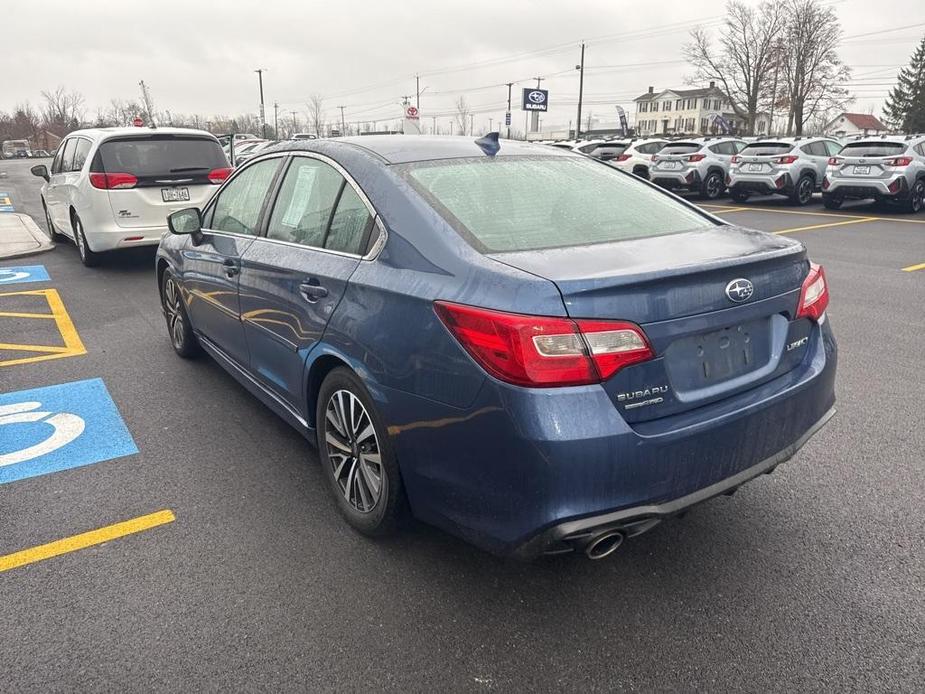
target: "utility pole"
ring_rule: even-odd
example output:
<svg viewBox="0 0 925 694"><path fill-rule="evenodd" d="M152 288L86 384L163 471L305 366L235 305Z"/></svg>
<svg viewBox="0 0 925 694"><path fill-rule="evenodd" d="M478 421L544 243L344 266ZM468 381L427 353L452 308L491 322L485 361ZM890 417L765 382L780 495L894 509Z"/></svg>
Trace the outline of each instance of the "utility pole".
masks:
<svg viewBox="0 0 925 694"><path fill-rule="evenodd" d="M148 122L149 127L156 127L156 124L154 120L153 110L153 101L150 95L150 91L142 79L139 83L141 90L143 103L147 112Z"/></svg>
<svg viewBox="0 0 925 694"><path fill-rule="evenodd" d="M507 111L505 118L507 125L507 139L510 139L511 135L510 121L511 119L511 103L512 87L513 83L507 83L508 89Z"/></svg>
<svg viewBox="0 0 925 694"><path fill-rule="evenodd" d="M292 126L292 135L294 135L297 131L297 119L296 121L297 112L294 110L290 111L290 112L292 116L293 125Z"/></svg>
<svg viewBox="0 0 925 694"><path fill-rule="evenodd" d="M279 106L278 102L274 101L274 138L279 141L278 120L278 112Z"/></svg>
<svg viewBox="0 0 925 694"><path fill-rule="evenodd" d="M346 136L346 126L344 112L345 106L342 105L337 107L341 112L341 117L342 125L341 136Z"/></svg>
<svg viewBox="0 0 925 694"><path fill-rule="evenodd" d="M264 92L263 89L262 75L265 69L261 68L254 71L258 74L260 103L260 116L262 127L262 135L265 140L267 137L267 128L265 114Z"/></svg>
<svg viewBox="0 0 925 694"><path fill-rule="evenodd" d="M474 114L470 113L469 115L470 119L470 123L469 134L470 136L474 135Z"/></svg>
<svg viewBox="0 0 925 694"><path fill-rule="evenodd" d="M420 85L420 77L417 73L415 76L416 84L416 108L418 109L418 113L420 113L420 92L421 94Z"/></svg>
<svg viewBox="0 0 925 694"><path fill-rule="evenodd" d="M580 64L575 67L580 71L579 94L578 101L575 139L576 141L580 139L582 105L583 93L583 79L584 65L585 43L581 42L581 55Z"/></svg>
<svg viewBox="0 0 925 694"><path fill-rule="evenodd" d="M492 132L492 124L493 120L490 116L489 118L489 132Z"/></svg>
<svg viewBox="0 0 925 694"><path fill-rule="evenodd" d="M436 116L432 116L433 122L433 129L432 134L434 135L438 134L437 133Z"/></svg>
<svg viewBox="0 0 925 694"><path fill-rule="evenodd" d="M531 131L536 133L539 129L539 121L540 111L533 111L531 114ZM538 76L535 78L537 83L536 85L537 89L541 89L541 83L545 78Z"/></svg>

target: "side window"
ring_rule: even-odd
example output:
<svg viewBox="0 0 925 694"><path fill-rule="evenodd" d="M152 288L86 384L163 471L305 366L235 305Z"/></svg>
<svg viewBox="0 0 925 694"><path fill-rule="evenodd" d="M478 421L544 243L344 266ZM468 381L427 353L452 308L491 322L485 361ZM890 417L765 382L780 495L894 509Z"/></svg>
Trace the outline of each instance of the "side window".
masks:
<svg viewBox="0 0 925 694"><path fill-rule="evenodd" d="M835 156L840 152L842 148L841 144L833 141L826 141L825 143L829 156Z"/></svg>
<svg viewBox="0 0 925 694"><path fill-rule="evenodd" d="M221 191L210 215L209 226L212 230L251 235L256 235L262 207L281 160L280 158L271 158L257 163L244 169Z"/></svg>
<svg viewBox="0 0 925 694"><path fill-rule="evenodd" d="M373 221L368 208L353 187L348 184L344 188L331 222L330 229L324 244L326 249L362 255L364 243Z"/></svg>
<svg viewBox="0 0 925 694"><path fill-rule="evenodd" d="M72 170L72 164L77 142L77 138L69 138L64 145L62 158L60 164L59 172L68 172Z"/></svg>
<svg viewBox="0 0 925 694"><path fill-rule="evenodd" d="M345 182L343 178L333 167L316 159L305 157L295 157L287 172L272 213L267 231L267 238L316 247L323 247L328 226L342 186Z"/></svg>
<svg viewBox="0 0 925 694"><path fill-rule="evenodd" d="M725 150L724 143L718 143L707 148L712 152L718 154L726 154Z"/></svg>
<svg viewBox="0 0 925 694"><path fill-rule="evenodd" d="M92 145L91 141L83 138L78 138L71 167L71 171L81 171L86 161Z"/></svg>
<svg viewBox="0 0 925 694"><path fill-rule="evenodd" d="M61 165L63 158L63 154L65 143L61 142L57 148L50 172L52 174L58 174L61 170Z"/></svg>

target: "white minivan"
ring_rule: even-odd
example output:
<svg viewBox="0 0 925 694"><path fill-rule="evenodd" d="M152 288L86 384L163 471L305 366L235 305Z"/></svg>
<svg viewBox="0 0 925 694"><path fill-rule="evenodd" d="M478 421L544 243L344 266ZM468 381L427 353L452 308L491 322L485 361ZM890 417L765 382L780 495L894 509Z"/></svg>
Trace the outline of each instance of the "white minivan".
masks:
<svg viewBox="0 0 925 694"><path fill-rule="evenodd" d="M215 190L232 172L217 138L205 131L175 128L131 128L80 129L69 134L59 147L49 170L45 165L32 166L31 172L45 180L41 193L48 228L55 237L67 237L75 242L82 262L89 267L98 263L100 252L143 245L156 245L167 230L167 216L178 209L203 206Z"/></svg>

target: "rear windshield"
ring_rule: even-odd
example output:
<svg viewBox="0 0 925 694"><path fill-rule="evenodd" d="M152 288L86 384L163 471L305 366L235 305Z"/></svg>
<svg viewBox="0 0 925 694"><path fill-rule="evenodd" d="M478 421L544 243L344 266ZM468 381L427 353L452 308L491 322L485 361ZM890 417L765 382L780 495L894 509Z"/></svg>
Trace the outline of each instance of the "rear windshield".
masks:
<svg viewBox="0 0 925 694"><path fill-rule="evenodd" d="M758 156L782 154L792 150L794 145L792 143L776 142L755 142L747 145L740 153L749 156Z"/></svg>
<svg viewBox="0 0 925 694"><path fill-rule="evenodd" d="M665 154L669 155L674 154L683 154L695 152L699 150L704 146L700 143L669 143L659 150L658 151L659 154Z"/></svg>
<svg viewBox="0 0 925 694"><path fill-rule="evenodd" d="M647 184L594 160L585 158L537 155L493 158L486 157L410 163L396 168L454 228L481 252L508 252L583 245L670 234L713 226L707 218Z"/></svg>
<svg viewBox="0 0 925 694"><path fill-rule="evenodd" d="M906 144L902 143L886 142L854 142L844 146L840 153L842 155L852 157L873 157L894 155L903 152L906 148Z"/></svg>
<svg viewBox="0 0 925 694"><path fill-rule="evenodd" d="M167 135L150 136L108 140L101 145L94 161L94 171L130 173L138 177L185 173L201 173L228 166L227 160L219 144L210 138Z"/></svg>
<svg viewBox="0 0 925 694"><path fill-rule="evenodd" d="M601 145L592 151L595 154L609 154L618 155L623 153L628 148L628 144L611 145Z"/></svg>

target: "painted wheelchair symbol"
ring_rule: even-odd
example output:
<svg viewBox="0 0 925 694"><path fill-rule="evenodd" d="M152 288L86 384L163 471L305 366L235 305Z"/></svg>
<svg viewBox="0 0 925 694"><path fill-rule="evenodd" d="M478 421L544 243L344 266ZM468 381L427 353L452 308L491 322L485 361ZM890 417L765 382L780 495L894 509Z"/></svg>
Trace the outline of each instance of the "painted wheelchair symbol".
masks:
<svg viewBox="0 0 925 694"><path fill-rule="evenodd" d="M40 423L51 426L52 430L49 436L39 443L17 451L0 454L0 468L34 459L60 449L77 439L85 429L85 420L74 414L64 412L56 413L44 411L34 411L42 407L42 403L33 401L0 406L0 429L4 425L30 423Z"/></svg>
<svg viewBox="0 0 925 694"><path fill-rule="evenodd" d="M17 282L30 277L30 273L26 272L11 270L0 268L0 284Z"/></svg>

